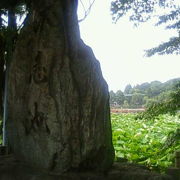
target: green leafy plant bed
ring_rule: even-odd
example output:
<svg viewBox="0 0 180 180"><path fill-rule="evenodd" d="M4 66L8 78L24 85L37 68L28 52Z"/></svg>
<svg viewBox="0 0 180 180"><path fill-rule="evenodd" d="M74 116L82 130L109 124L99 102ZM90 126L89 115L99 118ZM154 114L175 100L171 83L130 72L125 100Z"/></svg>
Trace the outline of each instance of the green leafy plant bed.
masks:
<svg viewBox="0 0 180 180"><path fill-rule="evenodd" d="M113 141L114 147L115 149L116 161L127 161L144 165L151 169L163 172L166 168L173 165L174 159L174 152L180 149L180 118L177 116L164 115L160 115L155 119L150 120L142 119L137 119L137 114L112 114L111 117L112 121Z"/></svg>

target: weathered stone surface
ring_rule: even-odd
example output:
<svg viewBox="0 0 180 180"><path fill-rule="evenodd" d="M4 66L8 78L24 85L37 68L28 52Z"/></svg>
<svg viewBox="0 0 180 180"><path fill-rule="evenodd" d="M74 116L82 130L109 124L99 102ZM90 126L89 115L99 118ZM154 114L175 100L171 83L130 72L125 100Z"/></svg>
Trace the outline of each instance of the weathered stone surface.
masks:
<svg viewBox="0 0 180 180"><path fill-rule="evenodd" d="M111 128L109 112L109 102L108 87L102 75L99 63L94 56L92 50L84 44L80 38L76 12L77 4L77 0L38 0L32 2L32 8L25 25L19 37L10 67L10 71L8 83L8 115L7 126L8 144L12 151L18 159L32 166L51 172L61 173L70 170L80 170L84 169L101 170L103 171L109 168L113 162L114 154L111 137Z"/></svg>
<svg viewBox="0 0 180 180"><path fill-rule="evenodd" d="M172 179L174 180L180 180L180 168L175 168L171 167L167 169L166 173L174 178Z"/></svg>
<svg viewBox="0 0 180 180"><path fill-rule="evenodd" d="M158 174L139 167L138 165L134 165L125 163L116 163L110 170L105 173L89 172L91 171L83 172L68 172L64 174L60 175L50 174L44 173L40 171L30 168L24 164L22 164L14 159L12 156L7 156L3 158L1 156L0 159L0 180L173 180L170 176Z"/></svg>

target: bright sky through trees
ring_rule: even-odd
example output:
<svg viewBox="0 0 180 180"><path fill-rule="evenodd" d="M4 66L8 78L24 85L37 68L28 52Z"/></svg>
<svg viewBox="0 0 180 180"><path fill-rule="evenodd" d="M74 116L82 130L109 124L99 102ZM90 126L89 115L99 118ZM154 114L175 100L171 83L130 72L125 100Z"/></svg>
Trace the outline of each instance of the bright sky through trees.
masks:
<svg viewBox="0 0 180 180"><path fill-rule="evenodd" d="M104 76L109 85L109 89L115 91L119 89L124 90L125 86L128 84L134 85L155 80L158 80L163 82L170 79L180 77L180 57L176 55L168 55L160 56L156 55L150 58L142 57L145 53L144 50L151 48L157 45L161 42L167 41L171 37L177 35L177 32L174 30L165 30L163 26L155 27L154 22L150 22L142 24L137 28L133 27L133 23L129 21L127 17L120 19L117 24L113 24L110 13L110 0L100 1L101 0L96 0L94 4L90 13L85 20L80 23L81 36L87 45L91 46L98 60L100 61L103 73ZM79 16L82 16L82 8L79 8ZM81 3L79 6L81 7Z"/></svg>

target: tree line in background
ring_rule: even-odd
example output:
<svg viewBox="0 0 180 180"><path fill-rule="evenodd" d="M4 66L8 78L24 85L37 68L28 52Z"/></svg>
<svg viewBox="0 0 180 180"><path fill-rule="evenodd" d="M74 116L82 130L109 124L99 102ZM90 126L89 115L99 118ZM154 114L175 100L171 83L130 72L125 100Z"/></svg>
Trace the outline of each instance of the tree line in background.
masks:
<svg viewBox="0 0 180 180"><path fill-rule="evenodd" d="M126 86L124 91L119 90L116 92L115 92L111 90L110 93L110 103L111 107L126 108L144 108L152 106L152 104L159 103L163 101L168 101L172 98L172 94L175 90L177 85L180 81L180 78L176 78L165 82L163 83L159 81L153 81L150 83L146 82L139 85L137 85L133 87L129 84Z"/></svg>

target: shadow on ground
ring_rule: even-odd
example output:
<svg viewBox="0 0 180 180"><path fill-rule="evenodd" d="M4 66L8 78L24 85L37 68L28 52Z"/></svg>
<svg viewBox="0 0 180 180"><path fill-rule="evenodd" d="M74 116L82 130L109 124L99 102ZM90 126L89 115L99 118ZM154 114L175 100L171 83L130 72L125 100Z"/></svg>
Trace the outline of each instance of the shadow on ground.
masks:
<svg viewBox="0 0 180 180"><path fill-rule="evenodd" d="M88 172L69 172L62 175L58 175L47 173L33 169L22 163L18 161L11 155L7 155L5 156L1 156L0 159L0 180L173 180L175 179L167 175L163 175L153 172L150 171L144 167L138 166L140 165L136 165L125 163L114 163L113 167L107 172L106 173Z"/></svg>

